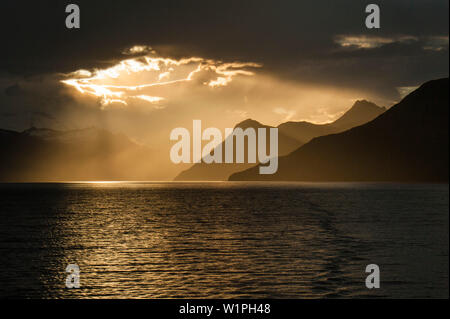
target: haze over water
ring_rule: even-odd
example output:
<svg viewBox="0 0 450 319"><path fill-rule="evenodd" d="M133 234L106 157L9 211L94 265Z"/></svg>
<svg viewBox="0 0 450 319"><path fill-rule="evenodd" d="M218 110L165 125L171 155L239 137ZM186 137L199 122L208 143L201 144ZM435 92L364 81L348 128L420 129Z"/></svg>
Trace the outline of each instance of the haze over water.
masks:
<svg viewBox="0 0 450 319"><path fill-rule="evenodd" d="M83 183L39 184L0 184L0 252L2 259L0 266L0 297L65 298L229 298L414 297L433 297L448 298L449 185L338 183L228 183ZM378 264L381 272L381 288L369 290L365 287L365 267L369 264ZM65 289L66 266L75 263L81 267L81 289Z"/></svg>

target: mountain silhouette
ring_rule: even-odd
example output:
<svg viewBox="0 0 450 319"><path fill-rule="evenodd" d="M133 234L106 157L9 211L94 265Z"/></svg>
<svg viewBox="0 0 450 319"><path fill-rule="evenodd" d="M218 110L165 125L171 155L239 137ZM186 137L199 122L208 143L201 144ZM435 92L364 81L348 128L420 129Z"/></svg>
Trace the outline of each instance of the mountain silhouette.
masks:
<svg viewBox="0 0 450 319"><path fill-rule="evenodd" d="M364 125L356 127L341 133L316 138L288 155L279 159L279 167L277 173L272 175L259 175L257 166L237 173L230 176L230 180L315 181L388 181L411 182L448 182L448 111L449 105L448 78L428 82L407 96L403 100L375 119Z"/></svg>
<svg viewBox="0 0 450 319"><path fill-rule="evenodd" d="M120 134L113 134L105 130L95 128L67 131L58 131L47 129L32 128L23 132L0 130L0 146L2 150L2 156L0 160L0 181L16 182L23 181L54 181L77 180L131 180L156 179L152 172L151 160L154 155L152 151L146 147L137 144L124 135Z"/></svg>
<svg viewBox="0 0 450 319"><path fill-rule="evenodd" d="M386 108L378 106L374 103L363 100L361 101L356 101L352 107L334 122L325 124L315 124L303 121L299 122L287 122L279 125L278 127L279 131L302 142L302 145L308 142L312 139L316 137L342 132L351 128L357 126L367 123L386 111Z"/></svg>
<svg viewBox="0 0 450 319"><path fill-rule="evenodd" d="M201 163L195 164L187 170L181 172L175 179L177 181L189 180L194 181L209 180L222 181L226 181L231 174L251 167L255 165L255 163L248 163L248 146L247 139L245 139L244 147L245 151L245 158L244 163L236 163L235 159L236 155L236 144L234 140L233 147L234 163L225 163L225 144L223 141L217 148L222 148L222 163L210 163L212 164ZM297 148L301 144L296 139L279 132L278 137L278 151L280 155L285 155ZM250 128L256 129L254 130L258 139L258 128L266 128L266 150L268 150L270 146L269 141L269 130L271 127L262 124L252 119L248 119L236 125L235 128L240 128L244 130ZM227 137L229 140L231 137Z"/></svg>
<svg viewBox="0 0 450 319"><path fill-rule="evenodd" d="M284 123L278 126L278 131L279 157L288 154L315 137L344 131L352 127L363 124L373 119L385 111L385 107L380 107L368 101L357 101L346 113L333 123L323 124L315 124L307 122L290 122ZM188 169L180 173L175 179L177 181L194 181L209 180L220 181L227 180L232 174L255 166L255 164L249 163L225 163L223 159L221 163L211 163L213 164L199 163L195 164ZM257 128L271 128L252 119L248 119L234 126L244 129L254 128L257 133ZM222 154L225 154L224 149L224 143L217 147L222 147ZM246 156L247 154L247 143L246 145ZM268 135L266 140L269 140ZM268 149L268 144L265 149Z"/></svg>

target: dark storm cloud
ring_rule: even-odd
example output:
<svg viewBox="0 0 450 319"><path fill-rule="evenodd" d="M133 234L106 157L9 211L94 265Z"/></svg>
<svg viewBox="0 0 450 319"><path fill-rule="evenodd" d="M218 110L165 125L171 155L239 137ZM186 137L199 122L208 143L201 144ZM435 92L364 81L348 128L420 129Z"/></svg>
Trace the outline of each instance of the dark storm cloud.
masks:
<svg viewBox="0 0 450 319"><path fill-rule="evenodd" d="M8 96L15 96L20 95L22 91L18 83L15 84L10 86L5 89L5 94Z"/></svg>
<svg viewBox="0 0 450 319"><path fill-rule="evenodd" d="M2 48L0 52L0 70L19 75L32 75L44 73L67 72L82 68L105 67L123 56L123 50L135 44L152 45L160 54L178 57L196 55L213 59L254 61L263 63L265 72L287 79L329 84L360 87L368 85L391 97L395 96L394 87L401 85L415 85L427 80L448 75L448 0L420 1L299 1L147 1L72 1L81 7L81 30L69 30L65 28L65 6L72 2L62 1L9 1L2 1L1 12ZM405 35L418 38L414 43L391 42L373 49L360 49L356 48L343 50L335 38L342 35L353 35L389 38ZM381 8L381 30L365 29L365 6L372 2L377 3ZM447 44L439 51L424 49L433 37L447 37Z"/></svg>
<svg viewBox="0 0 450 319"><path fill-rule="evenodd" d="M16 114L15 113L7 112L2 112L1 114L0 112L0 116L3 117L8 118L16 116Z"/></svg>
<svg viewBox="0 0 450 319"><path fill-rule="evenodd" d="M8 77L3 74L0 78L0 128L5 128L22 130L34 125L45 126L60 124L57 115L62 113L69 108L73 108L73 101L70 95L67 94L67 90L59 82L55 75L39 76L41 75L23 77L18 75Z"/></svg>

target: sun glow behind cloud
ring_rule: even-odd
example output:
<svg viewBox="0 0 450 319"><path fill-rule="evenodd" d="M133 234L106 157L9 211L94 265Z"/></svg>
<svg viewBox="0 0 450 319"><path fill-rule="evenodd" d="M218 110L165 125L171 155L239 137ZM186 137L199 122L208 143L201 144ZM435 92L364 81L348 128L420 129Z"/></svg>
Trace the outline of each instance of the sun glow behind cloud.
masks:
<svg viewBox="0 0 450 319"><path fill-rule="evenodd" d="M179 60L153 56L142 56L123 60L108 69L97 69L92 71L84 70L78 70L68 75L68 79L61 82L72 87L81 93L99 98L102 108L115 103L126 105L133 99L139 99L151 104L156 108L163 108L162 103L168 99L164 96L156 95L158 87L162 93L163 88L180 83L198 80L204 87L215 88L226 86L238 75L251 76L255 74L248 68L260 68L261 64L234 62L229 63L196 57L184 58ZM131 54L145 52L149 49L144 46L135 46L127 51Z"/></svg>
<svg viewBox="0 0 450 319"><path fill-rule="evenodd" d="M352 105L355 99L367 99L385 107L392 104L380 99L372 91L359 88L336 87L332 85L323 85L299 78L295 80L281 76L276 76L270 72L272 66L268 64L266 69L260 69L262 65L251 62L226 61L207 59L193 55L182 58L167 58L163 56L157 56L146 48L135 48L133 56L127 56L110 67L101 69L80 69L57 79L65 86L63 90L74 107L64 113L65 118L78 127L97 126L101 117L101 125L110 130L122 132L140 142L156 148L166 147L167 137L173 127L190 127L193 119L200 119L207 125L222 129L233 126L249 117L264 124L276 126L287 121L306 121L316 123L327 123L336 119ZM308 69L298 69L299 74L308 73Z"/></svg>

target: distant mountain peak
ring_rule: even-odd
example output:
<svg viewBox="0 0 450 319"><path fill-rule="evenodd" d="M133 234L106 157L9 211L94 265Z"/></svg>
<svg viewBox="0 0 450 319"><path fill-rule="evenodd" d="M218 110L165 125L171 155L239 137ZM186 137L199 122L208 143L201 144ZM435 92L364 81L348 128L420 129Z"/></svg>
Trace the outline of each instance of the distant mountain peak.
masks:
<svg viewBox="0 0 450 319"><path fill-rule="evenodd" d="M372 102L365 100L357 100L350 109L343 114L339 119L332 123L333 126L340 127L350 128L351 127L360 125L370 121L377 117L386 111L386 107L381 107Z"/></svg>
<svg viewBox="0 0 450 319"><path fill-rule="evenodd" d="M340 181L351 182L371 181L378 182L385 181L394 182L448 182L449 140L448 130L449 80L447 78L428 82L408 95L401 101L379 116L367 123L339 133L317 137L280 159L277 173L273 175L259 175L258 166L231 175L229 179L233 181L241 180L302 181ZM359 106L353 108L345 114L358 113ZM354 104L363 105L368 103L360 102Z"/></svg>
<svg viewBox="0 0 450 319"><path fill-rule="evenodd" d="M38 128L34 126L32 126L28 129L23 131L22 134L29 136L37 137L42 138L49 138L59 134L61 134L61 132L52 129L46 128Z"/></svg>
<svg viewBox="0 0 450 319"><path fill-rule="evenodd" d="M24 135L50 141L51 140L56 140L61 142L66 141L71 141L90 138L94 137L100 134L107 134L111 135L112 133L103 129L98 128L94 127L90 127L81 129L76 129L64 131L61 131L48 128L38 128L33 126L23 132L20 134Z"/></svg>
<svg viewBox="0 0 450 319"><path fill-rule="evenodd" d="M357 100L353 105L350 110L354 108L363 108L372 109L381 110L385 111L386 109L385 107L381 107L370 101L364 99L362 100Z"/></svg>
<svg viewBox="0 0 450 319"><path fill-rule="evenodd" d="M250 127L255 128L261 127L265 127L266 126L257 121L250 118L239 123L234 127L236 128L240 128L245 129Z"/></svg>

